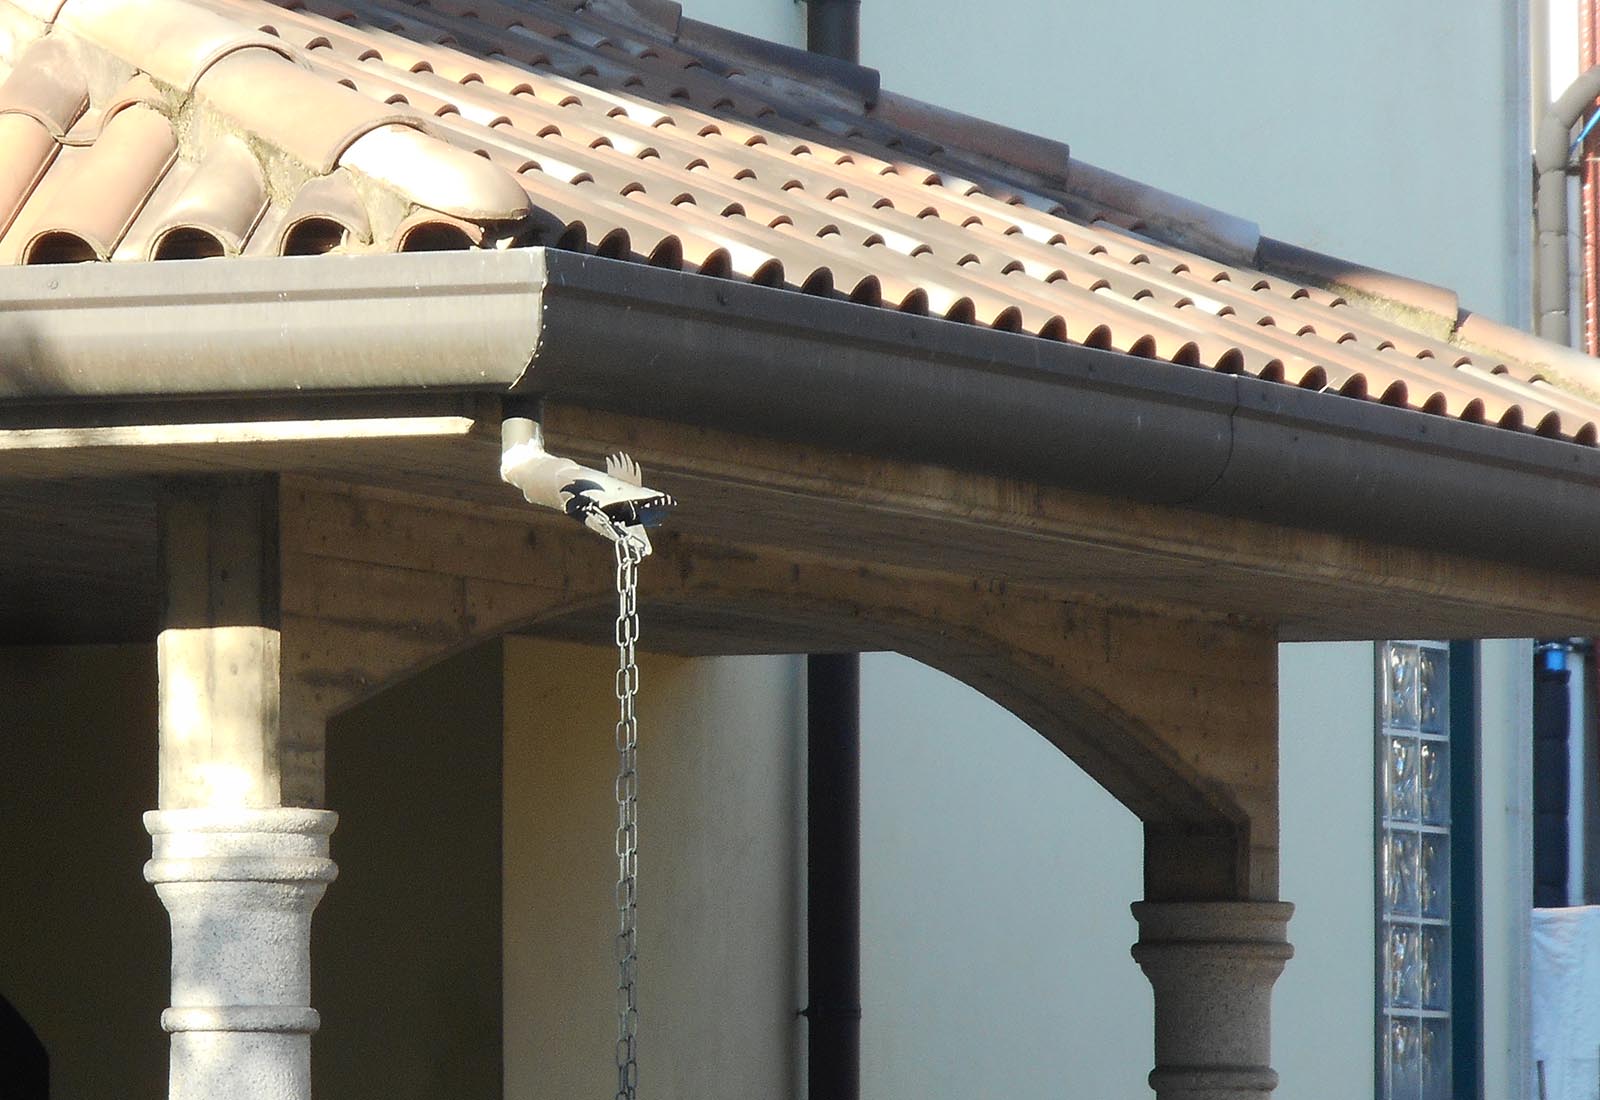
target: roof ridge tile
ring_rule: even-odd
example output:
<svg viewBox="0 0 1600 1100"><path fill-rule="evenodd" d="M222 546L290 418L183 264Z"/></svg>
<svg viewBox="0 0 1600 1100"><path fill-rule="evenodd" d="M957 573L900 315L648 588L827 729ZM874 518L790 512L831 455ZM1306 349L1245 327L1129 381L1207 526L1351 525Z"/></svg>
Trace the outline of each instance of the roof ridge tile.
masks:
<svg viewBox="0 0 1600 1100"><path fill-rule="evenodd" d="M509 172L436 136L409 127L388 125L371 129L349 145L340 156L338 164L393 188L419 205L463 219L494 223L517 221L529 214L530 206L527 195Z"/></svg>
<svg viewBox="0 0 1600 1100"><path fill-rule="evenodd" d="M51 35L34 41L24 51L0 86L0 114L19 113L33 117L48 129L55 138L60 140L89 106L88 84L67 42L57 36Z"/></svg>
<svg viewBox="0 0 1600 1100"><path fill-rule="evenodd" d="M200 79L221 59L241 49L267 50L290 60L290 48L271 36L185 0L67 0L57 20L59 28L120 57L158 81L190 94Z"/></svg>
<svg viewBox="0 0 1600 1100"><path fill-rule="evenodd" d="M333 169L346 149L367 133L382 126L395 125L426 129L429 118L406 105L384 104L318 75L284 56L281 50L249 49L227 54L205 71L194 91L201 101L261 139L307 166L314 175L324 175Z"/></svg>

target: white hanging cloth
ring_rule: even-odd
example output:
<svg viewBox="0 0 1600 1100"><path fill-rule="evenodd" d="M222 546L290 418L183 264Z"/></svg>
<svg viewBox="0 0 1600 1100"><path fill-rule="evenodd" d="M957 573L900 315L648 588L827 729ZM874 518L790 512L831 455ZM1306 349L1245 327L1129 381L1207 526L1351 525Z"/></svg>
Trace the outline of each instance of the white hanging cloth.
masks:
<svg viewBox="0 0 1600 1100"><path fill-rule="evenodd" d="M1600 906L1533 909L1532 923L1531 972L1531 1035L1535 1074L1535 1100L1551 1100L1600 1100Z"/></svg>

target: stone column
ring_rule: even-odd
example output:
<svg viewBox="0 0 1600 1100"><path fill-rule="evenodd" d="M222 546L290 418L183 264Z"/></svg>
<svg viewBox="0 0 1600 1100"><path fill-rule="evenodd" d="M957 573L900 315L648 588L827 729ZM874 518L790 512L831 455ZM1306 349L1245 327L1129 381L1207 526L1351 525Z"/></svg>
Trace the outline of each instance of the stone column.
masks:
<svg viewBox="0 0 1600 1100"><path fill-rule="evenodd" d="M1279 1079L1270 1066L1270 1001L1272 987L1293 951L1285 936L1293 905L1280 902L1140 902L1131 906L1140 928L1140 940L1131 951L1155 989L1155 1067L1148 1079L1159 1100L1267 1100Z"/></svg>
<svg viewBox="0 0 1600 1100"><path fill-rule="evenodd" d="M313 911L336 872L328 847L337 816L327 810L286 806L283 791L279 484L271 475L170 481L159 494L160 561L165 585L162 630L157 640L159 683L159 808L143 819L153 839L153 857L144 870L169 913L172 933L172 1004L162 1015L162 1027L170 1036L169 1100L310 1100L310 1038L320 1021L310 1006L310 924Z"/></svg>
<svg viewBox="0 0 1600 1100"><path fill-rule="evenodd" d="M170 915L172 935L172 1004L162 1015L162 1028L171 1035L169 1100L310 1100L310 1039L320 1020L310 1006L310 928L312 912L337 872L327 852L337 815L323 810L276 808L272 809L180 809L148 812L143 819L153 839L153 857L144 870Z"/></svg>

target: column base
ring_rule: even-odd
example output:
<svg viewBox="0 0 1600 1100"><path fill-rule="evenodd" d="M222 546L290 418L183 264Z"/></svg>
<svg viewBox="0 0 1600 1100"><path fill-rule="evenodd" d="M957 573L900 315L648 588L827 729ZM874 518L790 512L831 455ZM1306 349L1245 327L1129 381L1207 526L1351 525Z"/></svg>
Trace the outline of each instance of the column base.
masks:
<svg viewBox="0 0 1600 1100"><path fill-rule="evenodd" d="M1270 1066L1270 990L1293 952L1285 936L1293 906L1282 902L1141 902L1132 906L1142 936L1131 952L1155 988L1155 1067L1148 1079L1159 1100L1268 1100L1279 1078Z"/></svg>
<svg viewBox="0 0 1600 1100"><path fill-rule="evenodd" d="M155 850L144 872L169 912L172 930L172 1005L162 1014L162 1027L171 1034L169 1100L310 1100L310 1038L321 1022L309 1003L311 914L337 872L327 850L338 815L327 811L283 808L259 810L178 810L150 812L144 816Z"/></svg>

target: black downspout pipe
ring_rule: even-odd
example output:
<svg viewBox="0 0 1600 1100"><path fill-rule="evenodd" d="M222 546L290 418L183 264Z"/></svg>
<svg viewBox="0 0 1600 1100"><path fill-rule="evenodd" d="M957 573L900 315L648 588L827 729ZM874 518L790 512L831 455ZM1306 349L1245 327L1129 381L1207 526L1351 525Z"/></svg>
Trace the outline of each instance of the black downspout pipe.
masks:
<svg viewBox="0 0 1600 1100"><path fill-rule="evenodd" d="M859 1096L860 1034L860 813L859 658L857 654L811 654L808 659L807 846L807 1069L808 1095L814 1100L856 1100Z"/></svg>
<svg viewBox="0 0 1600 1100"><path fill-rule="evenodd" d="M807 51L858 64L860 60L859 39L859 22L860 0L808 0L807 39Z"/></svg>
<svg viewBox="0 0 1600 1100"><path fill-rule="evenodd" d="M812 1100L860 1100L860 774L859 655L852 653L809 655L807 671L808 728L807 759L807 978L808 993L807 1090ZM807 50L847 62L859 63L859 0L808 0Z"/></svg>

